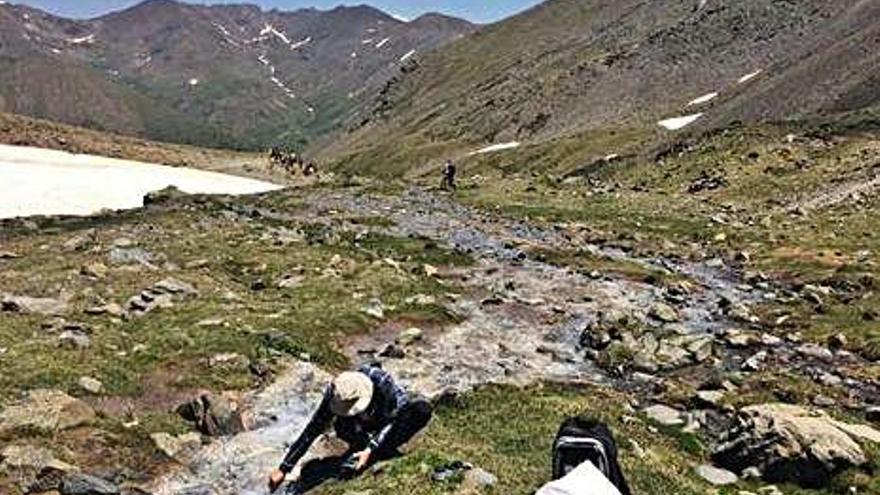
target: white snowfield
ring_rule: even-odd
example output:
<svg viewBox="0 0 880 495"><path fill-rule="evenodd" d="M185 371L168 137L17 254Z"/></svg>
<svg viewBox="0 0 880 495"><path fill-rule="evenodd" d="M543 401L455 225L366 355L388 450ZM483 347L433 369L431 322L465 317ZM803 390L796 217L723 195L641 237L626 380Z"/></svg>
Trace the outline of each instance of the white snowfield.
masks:
<svg viewBox="0 0 880 495"><path fill-rule="evenodd" d="M662 127L668 130L679 130L695 122L703 116L703 113L699 113L691 115L663 120L657 123Z"/></svg>
<svg viewBox="0 0 880 495"><path fill-rule="evenodd" d="M507 143L497 144L486 147L471 153L471 155L483 154L506 150L511 149L518 148L522 144L519 142L509 142Z"/></svg>
<svg viewBox="0 0 880 495"><path fill-rule="evenodd" d="M0 218L11 218L38 215L90 215L104 209L129 209L142 207L144 194L174 186L187 193L244 195L283 189L277 184L213 172L86 155L71 154L66 152L36 148L0 145Z"/></svg>

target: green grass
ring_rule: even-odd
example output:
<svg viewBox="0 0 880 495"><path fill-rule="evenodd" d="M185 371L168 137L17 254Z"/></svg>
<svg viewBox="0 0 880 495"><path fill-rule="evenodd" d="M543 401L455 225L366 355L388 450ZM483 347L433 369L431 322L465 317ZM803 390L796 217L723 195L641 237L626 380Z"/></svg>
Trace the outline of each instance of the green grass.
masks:
<svg viewBox="0 0 880 495"><path fill-rule="evenodd" d="M497 494L530 494L551 479L551 444L560 424L569 416L586 414L598 417L612 425L621 448L621 460L635 493L696 495L704 493L704 488L691 475L688 464L692 459L689 454L677 451L677 441L662 433L653 433L645 423L625 423L621 421L626 396L591 387L577 389L549 386L520 389L509 387L488 387L438 407L435 418L424 435L417 440L406 457L391 462L390 467L378 476L367 475L353 482L329 484L315 493L333 495L366 490L381 493L439 494L457 492L457 482L439 484L429 480L432 469L454 460L468 461L496 475L499 483L484 493ZM630 439L648 450L648 457L639 460L630 447Z"/></svg>

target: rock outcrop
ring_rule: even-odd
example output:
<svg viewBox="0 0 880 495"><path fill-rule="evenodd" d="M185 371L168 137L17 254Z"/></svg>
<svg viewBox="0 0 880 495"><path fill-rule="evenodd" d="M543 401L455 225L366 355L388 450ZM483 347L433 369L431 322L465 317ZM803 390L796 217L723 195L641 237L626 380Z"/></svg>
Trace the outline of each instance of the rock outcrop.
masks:
<svg viewBox="0 0 880 495"><path fill-rule="evenodd" d="M864 466L869 460L859 442L880 442L880 432L867 426L850 424L837 421L823 412L811 410L799 406L783 404L764 404L741 409L738 420L739 424L728 433L713 455L713 460L719 466L738 473L757 467L765 480L772 482L791 482L807 487L821 487L826 485L835 474L847 468Z"/></svg>
<svg viewBox="0 0 880 495"><path fill-rule="evenodd" d="M0 435L10 432L26 429L49 433L89 424L95 420L96 416L94 411L89 405L62 392L54 390L35 390L30 392L26 398L18 403L12 405L0 413Z"/></svg>

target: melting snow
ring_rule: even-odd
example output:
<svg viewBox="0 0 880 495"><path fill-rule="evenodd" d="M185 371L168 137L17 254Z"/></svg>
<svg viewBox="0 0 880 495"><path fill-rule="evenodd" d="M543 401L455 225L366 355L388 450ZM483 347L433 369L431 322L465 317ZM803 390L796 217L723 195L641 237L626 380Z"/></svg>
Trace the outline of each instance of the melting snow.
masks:
<svg viewBox="0 0 880 495"><path fill-rule="evenodd" d="M408 52L399 59L400 62L403 62L407 60L413 56L416 52L416 50L412 50Z"/></svg>
<svg viewBox="0 0 880 495"><path fill-rule="evenodd" d="M390 38L386 37L380 41L374 46L377 48L381 48L387 44L390 40Z"/></svg>
<svg viewBox="0 0 880 495"><path fill-rule="evenodd" d="M697 98L689 102L687 106L694 106L703 104L713 100L720 94L717 92L713 92Z"/></svg>
<svg viewBox="0 0 880 495"><path fill-rule="evenodd" d="M0 214L0 219L36 215L88 215L103 209L124 209L141 207L144 194L173 185L188 193L223 194L254 194L282 188L274 184L223 174L180 167L173 167L86 155L76 155L60 151L0 145Z"/></svg>
<svg viewBox="0 0 880 495"><path fill-rule="evenodd" d="M522 144L519 142L508 142L510 143L505 143L493 145L483 148L472 153L470 155L484 154L489 153L511 149L518 148Z"/></svg>
<svg viewBox="0 0 880 495"><path fill-rule="evenodd" d="M95 34L91 34L86 36L77 38L67 39L68 43L77 45L82 44L90 44L94 43L95 39Z"/></svg>
<svg viewBox="0 0 880 495"><path fill-rule="evenodd" d="M683 128L693 123L699 119L705 114L702 113L696 114L680 117L663 120L657 123L662 127L666 128L668 130L678 130Z"/></svg>
<svg viewBox="0 0 880 495"><path fill-rule="evenodd" d="M275 29L272 25L266 24L265 28L259 33L261 37L271 34L277 37L282 40L285 44L290 45L291 43L290 39L284 34Z"/></svg>
<svg viewBox="0 0 880 495"><path fill-rule="evenodd" d="M739 81L737 82L741 84L747 82L761 74L764 70L758 70L754 72L746 75L745 75L738 80Z"/></svg>

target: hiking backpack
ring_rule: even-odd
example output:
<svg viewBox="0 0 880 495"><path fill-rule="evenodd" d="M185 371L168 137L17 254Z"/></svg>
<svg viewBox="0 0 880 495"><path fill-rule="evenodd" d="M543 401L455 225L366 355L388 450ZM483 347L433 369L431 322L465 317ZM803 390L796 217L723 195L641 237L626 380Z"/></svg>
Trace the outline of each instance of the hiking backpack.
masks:
<svg viewBox="0 0 880 495"><path fill-rule="evenodd" d="M620 491L621 495L632 495L618 462L618 450L611 431L604 423L591 419L579 417L567 419L558 431L553 447L553 479L560 479L585 462L591 462Z"/></svg>

